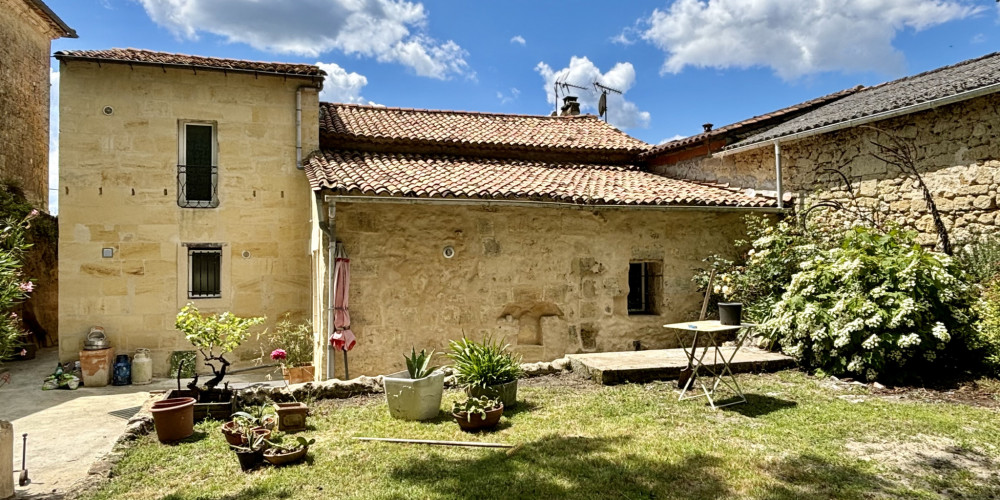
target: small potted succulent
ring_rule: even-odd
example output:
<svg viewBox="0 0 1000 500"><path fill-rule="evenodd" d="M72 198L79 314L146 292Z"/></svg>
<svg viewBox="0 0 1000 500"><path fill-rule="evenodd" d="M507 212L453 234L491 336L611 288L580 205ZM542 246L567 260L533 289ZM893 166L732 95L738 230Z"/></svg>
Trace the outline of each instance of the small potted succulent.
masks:
<svg viewBox="0 0 1000 500"><path fill-rule="evenodd" d="M232 420L225 422L221 427L221 431L230 445L242 445L247 443L245 436L248 429L252 434L261 436L265 439L269 439L277 420L272 405L252 405L244 408L244 411L233 413Z"/></svg>
<svg viewBox="0 0 1000 500"><path fill-rule="evenodd" d="M241 469L245 472L253 470L261 463L267 442L265 437L251 428L248 427L243 430L242 439L243 443L238 445L230 445L231 450L235 453L239 461Z"/></svg>
<svg viewBox="0 0 1000 500"><path fill-rule="evenodd" d="M311 439L307 440L301 436L296 438L296 443L292 445L288 446L277 443L269 443L270 447L264 451L263 457L269 463L276 466L280 466L297 462L304 458L308 451L310 445L315 443L315 439Z"/></svg>
<svg viewBox="0 0 1000 500"><path fill-rule="evenodd" d="M498 424L503 412L504 405L497 399L486 396L469 397L463 401L455 402L452 409L452 414L462 430L469 432L490 429Z"/></svg>
<svg viewBox="0 0 1000 500"><path fill-rule="evenodd" d="M517 380L523 373L518 355L509 352L509 344L503 345L489 337L480 342L471 341L464 336L460 341L450 341L451 352L447 355L452 359L457 382L465 387L469 397L487 396L499 399L506 408L512 408L517 402Z"/></svg>
<svg viewBox="0 0 1000 500"><path fill-rule="evenodd" d="M418 353L411 347L411 356L403 356L406 362L407 370L394 373L383 377L383 382L388 408L391 416L398 419L409 420L426 420L436 417L440 412L441 401L443 392L444 373L429 365L435 352L427 353L425 349Z"/></svg>

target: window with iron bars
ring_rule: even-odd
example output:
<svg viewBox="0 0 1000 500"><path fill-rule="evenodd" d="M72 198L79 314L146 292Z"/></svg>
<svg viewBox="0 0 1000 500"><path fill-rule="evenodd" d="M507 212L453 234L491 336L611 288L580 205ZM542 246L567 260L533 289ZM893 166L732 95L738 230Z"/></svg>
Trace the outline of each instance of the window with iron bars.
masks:
<svg viewBox="0 0 1000 500"><path fill-rule="evenodd" d="M179 130L179 158L177 180L178 205L187 208L214 208L218 206L218 180L216 127L214 123L204 122L181 122Z"/></svg>
<svg viewBox="0 0 1000 500"><path fill-rule="evenodd" d="M188 247L188 298L192 299L205 298L221 298L221 291L222 247Z"/></svg>
<svg viewBox="0 0 1000 500"><path fill-rule="evenodd" d="M629 290L627 298L628 315L653 315L658 314L658 308L661 273L661 265L657 262L630 262L629 267Z"/></svg>

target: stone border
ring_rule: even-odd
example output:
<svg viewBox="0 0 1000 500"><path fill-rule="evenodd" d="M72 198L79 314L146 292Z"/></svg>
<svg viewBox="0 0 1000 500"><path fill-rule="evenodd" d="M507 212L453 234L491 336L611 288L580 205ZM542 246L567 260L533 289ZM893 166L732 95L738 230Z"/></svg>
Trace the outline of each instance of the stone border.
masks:
<svg viewBox="0 0 1000 500"><path fill-rule="evenodd" d="M309 382L281 387L257 387L236 392L238 402L246 404L261 404L269 399L276 402L329 399L347 399L358 396L383 393L382 376L371 377L363 376L344 381L336 379L320 382ZM83 480L67 489L66 494L67 498L75 498L85 493L94 491L111 479L114 466L124 457L125 451L131 443L155 430L151 410L152 405L158 398L151 395L138 412L130 418L124 431L116 440L112 450L93 464ZM563 357L550 362L523 363L524 377L529 378L573 371L569 358ZM445 387L457 386L453 369L448 365L440 369L445 373Z"/></svg>

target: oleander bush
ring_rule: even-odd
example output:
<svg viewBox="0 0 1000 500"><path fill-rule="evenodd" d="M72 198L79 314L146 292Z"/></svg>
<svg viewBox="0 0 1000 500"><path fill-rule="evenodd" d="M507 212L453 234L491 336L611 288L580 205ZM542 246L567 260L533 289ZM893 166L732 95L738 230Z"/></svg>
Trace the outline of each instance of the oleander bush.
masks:
<svg viewBox="0 0 1000 500"><path fill-rule="evenodd" d="M33 290L34 284L23 276L22 269L25 254L32 245L26 240L26 231L30 228L32 219L38 216L38 210L34 210L22 217L10 217L0 223L0 363L20 350L23 331L18 315L14 311L15 307L26 299Z"/></svg>
<svg viewBox="0 0 1000 500"><path fill-rule="evenodd" d="M936 369L963 366L963 362L974 358L981 343L974 329L975 290L967 283L957 262L948 256L927 250L916 243L916 233L893 229L882 232L866 227L849 229L839 247L822 251L800 264L801 270L793 276L762 330L780 343L784 352L796 358L803 366L836 375L850 375L869 380L877 379L895 381L924 375L933 363Z"/></svg>

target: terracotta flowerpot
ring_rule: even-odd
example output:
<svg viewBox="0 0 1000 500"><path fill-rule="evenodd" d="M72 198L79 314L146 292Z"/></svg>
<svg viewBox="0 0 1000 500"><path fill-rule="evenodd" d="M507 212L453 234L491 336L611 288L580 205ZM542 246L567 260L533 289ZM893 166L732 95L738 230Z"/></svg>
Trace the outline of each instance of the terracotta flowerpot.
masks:
<svg viewBox="0 0 1000 500"><path fill-rule="evenodd" d="M275 409L278 416L278 431L291 432L306 430L306 419L308 412L308 408L305 403L297 402L292 403L279 403L275 404Z"/></svg>
<svg viewBox="0 0 1000 500"><path fill-rule="evenodd" d="M242 432L234 421L224 423L221 427L221 431L229 445L236 446L245 446L247 442ZM265 427L257 427L251 430L256 435L263 437L263 439L270 439L272 430Z"/></svg>
<svg viewBox="0 0 1000 500"><path fill-rule="evenodd" d="M288 367L282 366L282 372L284 377L288 384L295 384L315 381L314 380L315 368L309 364L304 366Z"/></svg>
<svg viewBox="0 0 1000 500"><path fill-rule="evenodd" d="M195 398L175 398L155 402L151 410L154 420L154 425L160 442L171 442L187 438L193 434Z"/></svg>
<svg viewBox="0 0 1000 500"><path fill-rule="evenodd" d="M274 448L269 449L264 452L264 459L273 465L280 466L297 462L304 458L308 450L307 446L291 452L280 451Z"/></svg>
<svg viewBox="0 0 1000 500"><path fill-rule="evenodd" d="M500 406L494 409L486 411L485 418L482 414L476 413L472 414L470 418L467 412L462 412L452 413L454 417L462 430L468 432L474 432L493 428L498 424L503 412L504 407L502 403Z"/></svg>

